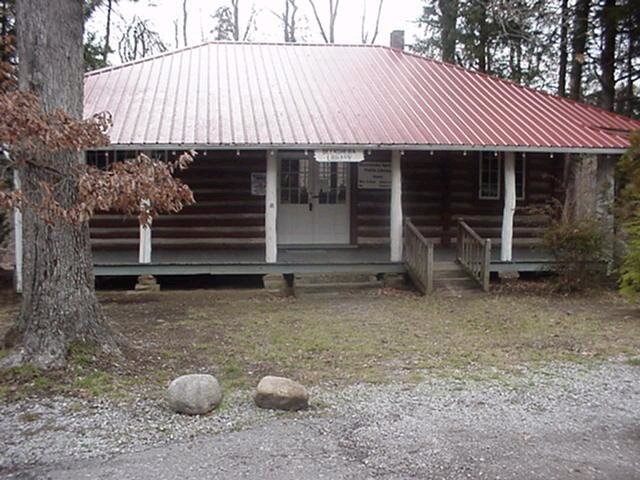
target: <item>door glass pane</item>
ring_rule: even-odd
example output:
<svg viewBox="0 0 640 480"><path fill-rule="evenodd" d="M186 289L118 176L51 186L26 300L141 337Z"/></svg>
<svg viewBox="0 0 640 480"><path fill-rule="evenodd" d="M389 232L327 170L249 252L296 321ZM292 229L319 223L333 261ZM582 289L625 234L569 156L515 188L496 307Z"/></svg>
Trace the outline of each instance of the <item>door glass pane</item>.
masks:
<svg viewBox="0 0 640 480"><path fill-rule="evenodd" d="M320 204L346 204L346 198L348 171L349 165L345 163L318 163L318 198Z"/></svg>
<svg viewBox="0 0 640 480"><path fill-rule="evenodd" d="M280 198L282 204L306 204L309 200L309 160L304 158L302 159L282 159L280 166Z"/></svg>

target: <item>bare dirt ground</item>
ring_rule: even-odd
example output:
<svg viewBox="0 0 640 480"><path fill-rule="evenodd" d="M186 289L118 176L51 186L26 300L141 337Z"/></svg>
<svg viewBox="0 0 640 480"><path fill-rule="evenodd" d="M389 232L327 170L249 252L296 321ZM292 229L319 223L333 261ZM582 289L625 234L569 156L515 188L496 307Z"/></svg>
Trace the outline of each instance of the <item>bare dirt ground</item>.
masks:
<svg viewBox="0 0 640 480"><path fill-rule="evenodd" d="M136 465L148 465L148 478L217 478L200 474L221 469L219 478L323 478L413 478L486 478L552 478L640 478L637 460L640 449L640 366L640 315L638 309L610 291L578 296L562 296L550 293L544 284L520 282L497 288L489 295L423 298L401 290L375 290L281 298L256 290L196 290L141 294L104 291L100 296L112 326L130 340L123 359L105 359L92 348L74 346L67 371L41 372L27 367L0 373L0 474L29 478L89 478L144 478ZM162 396L167 382L177 375L201 371L216 374L226 391L224 407L210 416L196 419L176 416L163 407ZM312 411L291 416L259 411L250 402L249 391L265 373L289 376L313 388ZM0 333L9 325L18 308L17 297L0 293ZM83 457L107 460L82 464Z"/></svg>
<svg viewBox="0 0 640 480"><path fill-rule="evenodd" d="M163 387L168 380L184 372L205 371L215 373L230 389L253 387L264 374L282 374L311 385L347 385L355 381L382 382L403 377L408 381L419 381L424 371L437 375L449 375L459 369L477 369L480 376L489 371L512 371L523 364L552 361L588 362L620 355L636 355L640 346L640 310L613 293L603 292L580 296L551 295L542 283L520 283L497 290L489 295L469 295L462 298L441 297L423 298L413 293L391 289L308 295L298 298L280 298L259 290L214 290L168 291L155 294L138 294L127 292L103 292L100 297L113 327L131 342L124 359L113 361L82 345L72 348L70 370L49 374L26 368L0 374L0 395L10 398L35 393L71 393L89 397L107 394L125 395L132 389ZM0 334L10 323L19 309L17 298L6 293L0 299Z"/></svg>

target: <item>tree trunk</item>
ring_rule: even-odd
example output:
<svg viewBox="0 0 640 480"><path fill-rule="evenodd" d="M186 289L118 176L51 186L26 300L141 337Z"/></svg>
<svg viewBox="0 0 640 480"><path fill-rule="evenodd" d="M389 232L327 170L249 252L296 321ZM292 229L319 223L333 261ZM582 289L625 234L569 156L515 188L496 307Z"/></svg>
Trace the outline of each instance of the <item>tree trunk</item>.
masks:
<svg viewBox="0 0 640 480"><path fill-rule="evenodd" d="M487 50L488 48L487 43L488 39L487 22L487 10L485 2L481 1L478 6L478 12L479 34L477 52L476 54L478 62L478 70L481 72L487 72Z"/></svg>
<svg viewBox="0 0 640 480"><path fill-rule="evenodd" d="M580 100L582 95L582 78L583 68L586 58L586 51L585 53L588 29L590 5L590 0L577 0L575 9L574 28L572 43L572 66L570 78L570 98L576 100Z"/></svg>
<svg viewBox="0 0 640 480"><path fill-rule="evenodd" d="M455 62L455 58L457 38L457 28L456 28L458 13L458 0L439 0L439 5L441 13L441 41L442 59L444 62L453 63Z"/></svg>
<svg viewBox="0 0 640 480"><path fill-rule="evenodd" d="M233 37L235 41L240 41L240 35L239 12L239 0L232 0L233 18Z"/></svg>
<svg viewBox="0 0 640 480"><path fill-rule="evenodd" d="M636 37L636 31L635 31L631 21L630 22L628 37L628 51L626 57L626 69L629 76L625 91L626 101L623 109L623 113L629 116L633 116L634 106L634 84L632 76L634 71L633 65Z"/></svg>
<svg viewBox="0 0 640 480"><path fill-rule="evenodd" d="M566 79L568 55L567 47L568 33L568 0L562 0L561 7L561 17L559 63L558 95L562 96L566 96Z"/></svg>
<svg viewBox="0 0 640 480"><path fill-rule="evenodd" d="M607 110L613 111L615 104L615 54L617 31L616 6L616 0L605 0L602 12L602 34L603 40L600 60L602 93L601 94L601 107Z"/></svg>
<svg viewBox="0 0 640 480"><path fill-rule="evenodd" d="M108 0L107 5L107 14L105 35L105 39L103 49L103 61L106 66L107 63L108 55L110 51L110 32L111 26L112 4L112 0Z"/></svg>
<svg viewBox="0 0 640 480"><path fill-rule="evenodd" d="M188 46L187 29L188 14L187 9L187 0L183 0L182 8L183 12L183 42L185 47Z"/></svg>
<svg viewBox="0 0 640 480"><path fill-rule="evenodd" d="M57 181L56 198L63 206L72 204L78 193L76 184L69 174L70 170L83 160L82 154L73 152L43 154L35 160L57 170L61 174L54 174L45 169L28 165L20 167L20 174L23 182L24 276L23 294L21 312L12 333L21 336L23 347L8 359L15 364L29 362L45 368L64 366L69 344L75 341L99 344L105 351L118 351L116 338L106 326L95 292L88 224L74 225L61 221L50 224L43 221L34 210L40 198L39 181ZM19 78L20 90L35 92L41 99L43 107L48 113L60 107L73 117L81 119L83 99L83 21L82 2L75 0L19 0L17 7L18 51L20 61Z"/></svg>

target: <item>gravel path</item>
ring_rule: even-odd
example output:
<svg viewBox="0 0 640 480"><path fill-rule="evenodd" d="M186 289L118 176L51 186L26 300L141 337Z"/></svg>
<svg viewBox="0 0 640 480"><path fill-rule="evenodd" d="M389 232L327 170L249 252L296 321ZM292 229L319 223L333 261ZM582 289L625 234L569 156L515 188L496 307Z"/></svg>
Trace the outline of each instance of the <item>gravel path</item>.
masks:
<svg viewBox="0 0 640 480"><path fill-rule="evenodd" d="M232 479L249 478L272 479L372 479L440 478L445 479L640 479L640 368L613 362L589 368L572 365L557 365L498 380L434 380L415 385L354 386L340 391L314 391L315 404L322 408L299 414L282 414L257 410L242 396L228 399L221 412L205 418L180 417L142 399L134 409L107 403L92 403L58 399L43 403L24 402L0 407L0 473L9 478L91 479Z"/></svg>

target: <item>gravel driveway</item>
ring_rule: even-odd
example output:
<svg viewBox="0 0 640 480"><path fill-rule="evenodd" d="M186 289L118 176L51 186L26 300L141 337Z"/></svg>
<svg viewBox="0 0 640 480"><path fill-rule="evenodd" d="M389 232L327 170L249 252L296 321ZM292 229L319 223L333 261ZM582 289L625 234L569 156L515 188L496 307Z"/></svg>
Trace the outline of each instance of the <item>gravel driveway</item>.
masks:
<svg viewBox="0 0 640 480"><path fill-rule="evenodd" d="M234 398L222 412L206 418L177 417L159 407L140 404L137 411L106 404L91 409L85 404L57 408L63 401L53 401L48 407L40 406L40 418L25 422L17 413L26 405L1 406L0 435L5 478L94 479L310 479L405 479L409 478L450 479L640 479L640 367L613 362L597 366L553 365L498 380L434 380L415 385L355 386L336 391L315 391L316 409L299 415L257 411L249 402ZM77 412L72 420L60 418L68 411Z"/></svg>

